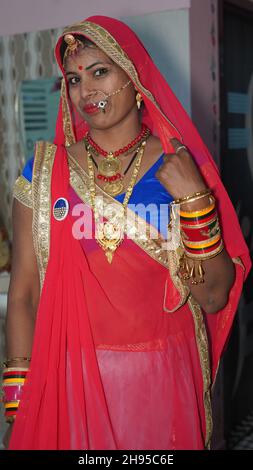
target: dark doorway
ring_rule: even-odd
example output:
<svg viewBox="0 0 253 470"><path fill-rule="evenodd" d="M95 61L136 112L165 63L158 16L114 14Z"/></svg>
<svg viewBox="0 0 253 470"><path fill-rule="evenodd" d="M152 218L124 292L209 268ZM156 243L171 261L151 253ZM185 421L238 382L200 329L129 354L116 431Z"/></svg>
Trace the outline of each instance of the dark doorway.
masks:
<svg viewBox="0 0 253 470"><path fill-rule="evenodd" d="M253 256L253 93L253 3L245 0L237 1L221 2L220 42L221 48L220 58L221 72L221 155L220 164L222 178L239 217L244 236ZM245 285L228 347L223 360L224 380L224 431L228 449L234 445L235 437L231 437L235 428L241 423L245 422L249 416L253 415L253 271L251 271Z"/></svg>

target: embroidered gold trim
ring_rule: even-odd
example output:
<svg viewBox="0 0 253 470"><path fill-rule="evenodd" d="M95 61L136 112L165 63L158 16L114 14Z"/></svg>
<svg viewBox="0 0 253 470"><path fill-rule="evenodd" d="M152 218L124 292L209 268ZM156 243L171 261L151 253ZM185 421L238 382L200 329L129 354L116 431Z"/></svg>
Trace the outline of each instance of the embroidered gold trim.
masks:
<svg viewBox="0 0 253 470"><path fill-rule="evenodd" d="M29 208L32 208L32 184L22 175L21 174L16 180L14 184L13 191L13 197L15 198L24 205Z"/></svg>
<svg viewBox="0 0 253 470"><path fill-rule="evenodd" d="M65 146L69 146L76 142L76 141L73 129L72 124L71 114L67 95L66 84L64 79L62 79L61 88L61 96L63 123L63 129L65 137Z"/></svg>
<svg viewBox="0 0 253 470"><path fill-rule="evenodd" d="M185 303L190 293L190 289L187 285L183 284L181 280L178 275L179 264L179 260L182 255L183 248L179 247L178 249L173 251L171 250L168 251L168 263L170 275L175 286L180 294L180 299L179 304L172 309L168 309L165 305L165 301L167 293L167 282L166 280L163 307L164 311L168 313L173 313Z"/></svg>
<svg viewBox="0 0 253 470"><path fill-rule="evenodd" d="M183 141L183 137L177 128L167 117L162 111L159 105L156 101L152 93L146 88L142 84L140 80L136 69L133 63L112 35L102 27L94 23L87 21L82 23L78 23L68 27L64 30L63 35L70 33L82 34L92 41L126 72L133 82L136 87L140 90L141 94L146 96L156 107L164 118L176 131L181 138L182 143Z"/></svg>
<svg viewBox="0 0 253 470"><path fill-rule="evenodd" d="M51 202L51 177L54 160L57 147L53 144L40 141L42 142L37 142L34 162L32 190L33 208L33 227L32 227L35 251L37 259L40 278L40 284L41 290L43 285L46 270L49 257L50 241L50 224Z"/></svg>
<svg viewBox="0 0 253 470"><path fill-rule="evenodd" d="M232 258L232 260L234 263L235 264L239 264L243 269L245 272L245 267L240 257L234 257L236 258Z"/></svg>
<svg viewBox="0 0 253 470"><path fill-rule="evenodd" d="M150 350L157 351L164 351L165 347L165 341L161 339L155 339L155 340L147 342L115 345L109 344L100 344L96 345L96 349L98 350L103 349L101 350L122 351L152 351Z"/></svg>
<svg viewBox="0 0 253 470"><path fill-rule="evenodd" d="M202 373L203 381L203 398L205 413L206 429L205 446L208 450L210 447L212 432L213 425L212 421L212 417L211 398L210 394L211 382L211 375L209 354L209 350L207 334L202 311L200 306L190 294L188 300L188 304L193 316L195 328L195 334L199 356Z"/></svg>

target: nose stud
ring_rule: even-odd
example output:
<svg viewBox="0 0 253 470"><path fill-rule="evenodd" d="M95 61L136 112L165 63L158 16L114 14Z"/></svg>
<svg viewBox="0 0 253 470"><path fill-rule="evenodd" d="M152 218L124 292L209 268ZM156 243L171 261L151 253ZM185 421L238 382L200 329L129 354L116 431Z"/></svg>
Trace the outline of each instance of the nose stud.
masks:
<svg viewBox="0 0 253 470"><path fill-rule="evenodd" d="M105 114L105 108L108 103L108 101L106 100L100 100L98 103L98 108L100 108Z"/></svg>

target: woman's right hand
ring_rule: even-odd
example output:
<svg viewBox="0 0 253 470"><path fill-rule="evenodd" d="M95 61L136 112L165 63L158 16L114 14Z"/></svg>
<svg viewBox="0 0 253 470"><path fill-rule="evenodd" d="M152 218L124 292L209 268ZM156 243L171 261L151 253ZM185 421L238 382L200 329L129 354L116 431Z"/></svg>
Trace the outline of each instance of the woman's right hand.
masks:
<svg viewBox="0 0 253 470"><path fill-rule="evenodd" d="M3 439L3 443L4 447L6 450L8 449L11 436L13 428L13 424L15 423L10 423L8 426L8 427L4 435Z"/></svg>

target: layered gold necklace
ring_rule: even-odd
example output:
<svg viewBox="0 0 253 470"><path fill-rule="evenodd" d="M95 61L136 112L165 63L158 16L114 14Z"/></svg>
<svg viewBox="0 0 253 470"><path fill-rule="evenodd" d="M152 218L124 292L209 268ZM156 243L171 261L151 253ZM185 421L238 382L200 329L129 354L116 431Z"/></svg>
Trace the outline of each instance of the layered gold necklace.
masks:
<svg viewBox="0 0 253 470"><path fill-rule="evenodd" d="M84 139L85 148L89 147L89 152L95 156L100 155L104 157L97 165L98 169L97 179L104 183L103 189L110 195L114 197L121 193L124 187L123 182L124 175L122 173L122 164L118 157L121 155L127 155L132 152L137 150L140 146L150 135L150 129L142 123L141 130L137 137L124 147L115 151L108 152L103 149L93 140L91 136L87 133Z"/></svg>
<svg viewBox="0 0 253 470"><path fill-rule="evenodd" d="M97 242L105 252L108 262L111 263L115 251L123 241L125 229L126 217L126 211L128 203L138 176L146 144L146 140L140 144L138 149L135 163L130 182L126 191L119 215L115 218L115 213L113 219L109 219L105 221L101 221L102 215L99 215L99 213L96 202L96 196L95 175L90 146L86 144L87 156L87 162L89 182L89 189L90 203L93 210L95 222L95 237Z"/></svg>

